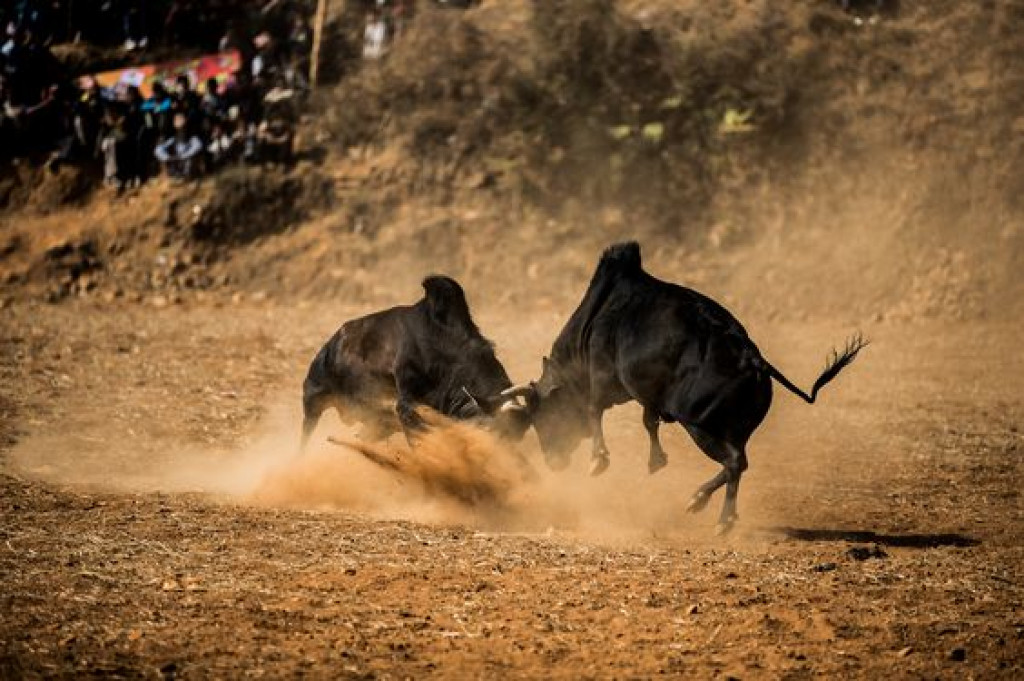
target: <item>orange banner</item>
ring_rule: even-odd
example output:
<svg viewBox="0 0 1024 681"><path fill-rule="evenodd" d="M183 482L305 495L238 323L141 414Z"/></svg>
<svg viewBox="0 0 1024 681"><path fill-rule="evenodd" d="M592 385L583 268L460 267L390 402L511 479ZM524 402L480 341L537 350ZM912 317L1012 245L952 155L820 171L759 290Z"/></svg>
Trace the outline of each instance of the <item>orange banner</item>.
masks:
<svg viewBox="0 0 1024 681"><path fill-rule="evenodd" d="M193 87L202 92L208 79L215 78L222 84L228 81L241 67L241 56L236 50L213 55L209 55L193 59L138 66L104 72L82 77L79 82L81 87L89 87L93 82L97 82L105 89L124 91L130 85L136 85L146 97L150 96L154 82L163 82L168 89L173 89L175 80L181 75L187 75Z"/></svg>

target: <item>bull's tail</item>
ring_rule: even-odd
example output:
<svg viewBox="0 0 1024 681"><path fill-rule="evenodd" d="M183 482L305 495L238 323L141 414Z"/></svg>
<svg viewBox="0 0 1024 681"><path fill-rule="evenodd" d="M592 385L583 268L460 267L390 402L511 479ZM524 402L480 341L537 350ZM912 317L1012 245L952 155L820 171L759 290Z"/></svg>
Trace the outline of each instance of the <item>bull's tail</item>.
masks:
<svg viewBox="0 0 1024 681"><path fill-rule="evenodd" d="M809 395L794 384L772 365L766 361L764 363L770 375L784 387L811 405L815 402L818 391L831 381L847 366L854 360L859 352L870 343L859 333L849 339L842 353L833 350L824 370L815 382Z"/></svg>

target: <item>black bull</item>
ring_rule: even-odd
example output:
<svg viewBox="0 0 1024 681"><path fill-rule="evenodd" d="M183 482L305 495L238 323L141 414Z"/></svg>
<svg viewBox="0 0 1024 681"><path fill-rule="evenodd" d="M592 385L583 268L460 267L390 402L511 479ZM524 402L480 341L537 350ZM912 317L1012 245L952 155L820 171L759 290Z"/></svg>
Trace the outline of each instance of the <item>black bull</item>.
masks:
<svg viewBox="0 0 1024 681"><path fill-rule="evenodd" d="M593 438L592 473L596 475L607 469L609 458L602 431L602 413L611 407L633 400L643 407L643 421L650 437L649 471L655 472L668 461L658 438L659 422L678 422L709 457L724 466L721 472L698 489L687 510L701 511L718 488L726 485L726 497L719 522L719 532L727 532L737 520L736 499L741 475L748 465L745 449L749 438L767 414L772 398L772 378L811 404L819 390L851 362L866 344L859 336L853 338L840 356L835 353L808 396L764 359L739 322L719 304L695 291L656 279L642 269L639 244L632 242L609 247L604 253L582 301L554 343L549 358L544 358L542 375L539 381L504 391L504 397L525 397L542 448L551 468L564 467L572 450L585 435Z"/></svg>
<svg viewBox="0 0 1024 681"><path fill-rule="evenodd" d="M449 277L431 276L423 280L424 298L412 305L395 307L346 322L319 351L310 366L303 388L304 417L301 450L305 447L324 410L334 407L344 422L359 421L369 427L368 439L379 439L403 427L409 437L423 425L415 409L422 404L455 419L484 419L502 435L518 440L530 423L522 407L513 399L498 395L512 385L490 342L483 336L472 319L462 286Z"/></svg>

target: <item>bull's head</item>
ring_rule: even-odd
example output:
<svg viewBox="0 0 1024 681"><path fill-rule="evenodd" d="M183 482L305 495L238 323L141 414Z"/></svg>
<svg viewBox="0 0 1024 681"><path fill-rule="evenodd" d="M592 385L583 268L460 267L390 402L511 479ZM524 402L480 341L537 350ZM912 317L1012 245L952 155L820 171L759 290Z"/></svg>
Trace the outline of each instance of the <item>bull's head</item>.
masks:
<svg viewBox="0 0 1024 681"><path fill-rule="evenodd" d="M547 465L553 470L562 470L568 466L571 454L587 434L586 404L564 379L557 363L544 357L542 377L537 381L513 387L503 392L501 397L512 398L524 397L529 419L536 430Z"/></svg>
<svg viewBox="0 0 1024 681"><path fill-rule="evenodd" d="M462 388L474 413L467 413L465 417L483 416L490 421L490 425L502 438L517 442L521 440L531 423L528 407L520 403L516 397L502 394L495 397L479 397L472 395L467 388Z"/></svg>

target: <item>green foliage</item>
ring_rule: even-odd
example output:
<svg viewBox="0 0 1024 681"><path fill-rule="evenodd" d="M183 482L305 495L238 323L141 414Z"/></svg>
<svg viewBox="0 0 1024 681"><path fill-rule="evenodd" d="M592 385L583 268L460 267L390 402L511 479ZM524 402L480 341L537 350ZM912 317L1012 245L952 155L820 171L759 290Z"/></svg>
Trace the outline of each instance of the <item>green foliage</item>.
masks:
<svg viewBox="0 0 1024 681"><path fill-rule="evenodd" d="M498 173L506 187L530 185L530 198L554 205L569 198L631 205L667 222L707 204L721 178L737 169L757 168L748 156L757 152L759 135L781 122L802 68L800 54L791 59L787 44L800 28L779 20L767 0L732 0L722 3L653 3L654 14L641 21L623 13L615 0L531 0L532 16L509 33L508 24L486 24L481 17L501 15L424 10L380 64L367 64L340 85L332 107L324 111L330 129L343 146L401 143L418 163L448 167L446 173L429 172L429 178L450 177L451 173ZM593 173L595 164L613 169L610 173Z"/></svg>

